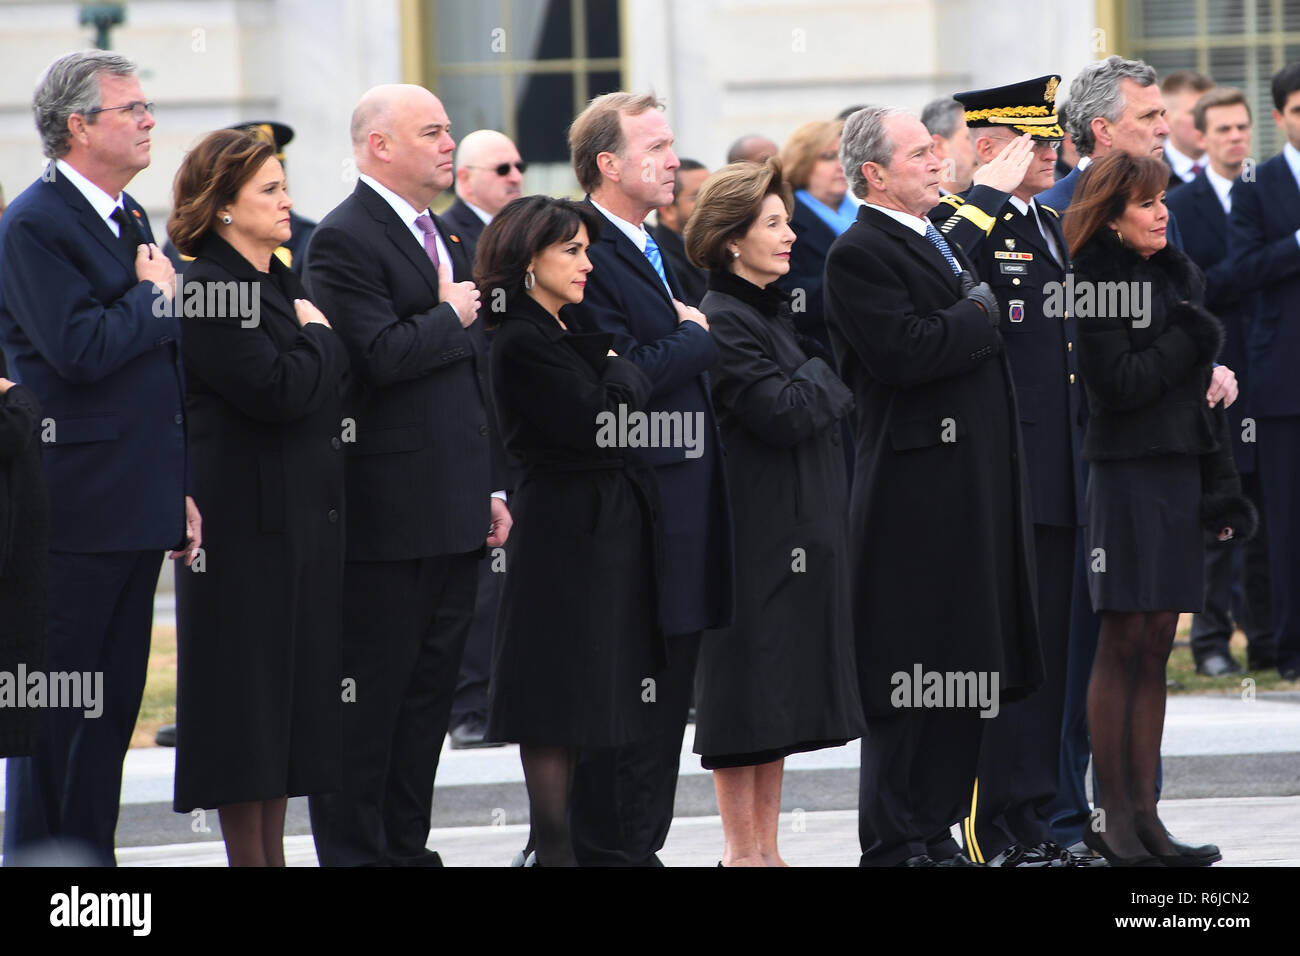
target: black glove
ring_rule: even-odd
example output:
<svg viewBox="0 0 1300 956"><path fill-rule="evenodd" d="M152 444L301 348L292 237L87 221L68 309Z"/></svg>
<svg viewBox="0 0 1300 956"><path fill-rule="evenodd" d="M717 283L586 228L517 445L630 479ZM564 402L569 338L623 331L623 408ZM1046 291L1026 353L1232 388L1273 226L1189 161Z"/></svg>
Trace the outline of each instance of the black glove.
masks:
<svg viewBox="0 0 1300 956"><path fill-rule="evenodd" d="M968 273L962 272L962 281L964 297L977 303L985 312L988 320L993 327L998 326L1000 317L999 304L988 283L984 282L976 284L970 278Z"/></svg>

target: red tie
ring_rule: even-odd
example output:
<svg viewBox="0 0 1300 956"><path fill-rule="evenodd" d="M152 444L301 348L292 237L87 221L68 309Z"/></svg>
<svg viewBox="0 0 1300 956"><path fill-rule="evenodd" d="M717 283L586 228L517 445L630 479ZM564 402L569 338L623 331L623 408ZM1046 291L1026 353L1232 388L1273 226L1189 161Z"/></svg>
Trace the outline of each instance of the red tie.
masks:
<svg viewBox="0 0 1300 956"><path fill-rule="evenodd" d="M437 247L437 233L430 214L426 212L417 217L414 224L425 234L423 239L425 250L435 270L441 265Z"/></svg>
<svg viewBox="0 0 1300 956"><path fill-rule="evenodd" d="M1193 178L1195 178L1203 170L1203 166L1201 162L1198 161L1193 164L1190 171Z"/></svg>

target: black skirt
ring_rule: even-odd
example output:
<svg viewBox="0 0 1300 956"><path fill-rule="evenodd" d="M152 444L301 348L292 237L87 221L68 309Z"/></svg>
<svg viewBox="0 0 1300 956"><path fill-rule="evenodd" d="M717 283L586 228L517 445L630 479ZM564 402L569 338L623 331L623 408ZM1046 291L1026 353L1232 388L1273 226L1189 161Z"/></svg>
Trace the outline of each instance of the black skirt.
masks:
<svg viewBox="0 0 1300 956"><path fill-rule="evenodd" d="M1091 465L1086 495L1088 512L1089 590L1094 610L1126 612L1151 611L1200 612L1204 601L1204 536L1199 514L1202 487L1199 457L1190 455L1169 455L1144 458L1096 462Z"/></svg>

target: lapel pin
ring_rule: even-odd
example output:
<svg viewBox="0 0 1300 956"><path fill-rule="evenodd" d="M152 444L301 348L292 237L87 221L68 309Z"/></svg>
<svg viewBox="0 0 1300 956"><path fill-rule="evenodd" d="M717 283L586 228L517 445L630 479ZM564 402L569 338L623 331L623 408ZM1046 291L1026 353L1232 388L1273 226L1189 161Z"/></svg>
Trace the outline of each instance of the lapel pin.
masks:
<svg viewBox="0 0 1300 956"><path fill-rule="evenodd" d="M454 234L450 234L449 237L452 242L459 243L460 241L459 237Z"/></svg>

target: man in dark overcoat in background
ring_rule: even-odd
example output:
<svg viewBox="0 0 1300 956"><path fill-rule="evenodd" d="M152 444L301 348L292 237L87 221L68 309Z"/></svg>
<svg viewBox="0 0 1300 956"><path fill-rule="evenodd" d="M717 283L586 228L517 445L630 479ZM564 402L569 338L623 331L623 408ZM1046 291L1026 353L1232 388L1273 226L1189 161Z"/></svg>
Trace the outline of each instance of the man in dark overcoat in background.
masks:
<svg viewBox="0 0 1300 956"><path fill-rule="evenodd" d="M969 806L984 722L1004 702L1037 687L1042 674L1035 619L1032 544L1013 383L997 328L997 303L987 284L974 285L969 264L924 217L937 202L940 165L924 125L902 109L869 107L848 118L840 155L853 192L866 201L855 222L834 244L827 260L826 299L828 323L842 378L855 393L856 462L849 516L858 666L868 729L862 745L859 818L862 866L968 864L949 831Z"/></svg>

